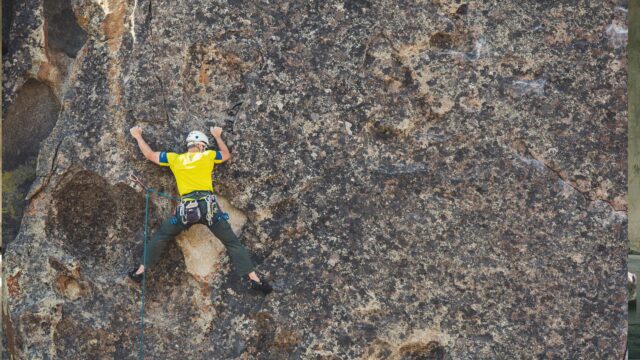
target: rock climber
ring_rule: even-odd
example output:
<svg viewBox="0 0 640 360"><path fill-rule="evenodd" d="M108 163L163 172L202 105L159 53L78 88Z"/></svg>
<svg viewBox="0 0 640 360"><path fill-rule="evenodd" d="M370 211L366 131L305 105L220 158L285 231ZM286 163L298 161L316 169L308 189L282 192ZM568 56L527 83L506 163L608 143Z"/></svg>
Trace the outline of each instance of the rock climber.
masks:
<svg viewBox="0 0 640 360"><path fill-rule="evenodd" d="M194 224L199 223L206 225L215 236L222 241L233 264L236 272L242 279L246 279L251 288L267 294L271 292L272 288L266 279L258 277L254 269L254 265L246 249L233 232L227 220L228 216L221 211L213 194L211 175L215 164L220 164L228 160L231 155L226 145L222 139L222 127L211 127L210 131L217 144L219 151L207 150L209 139L202 131L192 131L186 138L187 152L180 154L169 152L161 152L153 151L143 138L141 126L134 126L130 130L145 158L158 165L170 167L176 181L181 202L174 214L166 219L152 236L147 248L147 260L145 269L144 259L140 260L140 266L132 269L128 272L129 277L138 283L142 281L144 271L156 264L167 245L174 237Z"/></svg>

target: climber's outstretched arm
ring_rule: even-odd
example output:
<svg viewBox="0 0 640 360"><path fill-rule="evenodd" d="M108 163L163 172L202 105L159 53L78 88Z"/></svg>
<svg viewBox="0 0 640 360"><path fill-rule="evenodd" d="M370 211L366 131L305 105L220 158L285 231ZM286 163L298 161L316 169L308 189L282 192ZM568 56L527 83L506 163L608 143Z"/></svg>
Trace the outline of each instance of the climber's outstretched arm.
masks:
<svg viewBox="0 0 640 360"><path fill-rule="evenodd" d="M222 156L221 162L224 162L230 159L231 155L226 145L222 139L221 135L222 133L222 128L218 127L211 127L210 131L212 135L215 139L218 147L218 149Z"/></svg>
<svg viewBox="0 0 640 360"><path fill-rule="evenodd" d="M139 126L135 126L130 129L131 134L136 140L139 147L145 158L153 162L154 163L159 165L160 152L154 152L145 141L142 136L142 130Z"/></svg>

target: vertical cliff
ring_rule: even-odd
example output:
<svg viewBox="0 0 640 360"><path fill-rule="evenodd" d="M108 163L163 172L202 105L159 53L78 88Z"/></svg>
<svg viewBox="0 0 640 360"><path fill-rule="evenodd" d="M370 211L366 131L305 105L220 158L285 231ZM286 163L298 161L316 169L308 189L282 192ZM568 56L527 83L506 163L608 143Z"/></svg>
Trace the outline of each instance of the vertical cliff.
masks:
<svg viewBox="0 0 640 360"><path fill-rule="evenodd" d="M14 195L4 222L13 225L5 269L9 294L7 353L16 358L137 358L140 289L124 276L140 252L145 193L127 178L134 173L157 190L175 192L170 172L145 161L129 135L128 128L140 124L149 143L156 150L181 151L188 131L222 125L234 159L216 170L214 188L228 203L236 231L277 290L266 297L249 293L234 276L220 242L198 226L180 236L148 278L145 354L154 359L195 358L325 359L622 358L625 343L626 205L627 178L626 13L624 1L499 1L314 1L27 0L13 3L8 52L3 55L5 79L3 97L3 178L19 179L5 197ZM152 197L152 227L170 213L172 203Z"/></svg>

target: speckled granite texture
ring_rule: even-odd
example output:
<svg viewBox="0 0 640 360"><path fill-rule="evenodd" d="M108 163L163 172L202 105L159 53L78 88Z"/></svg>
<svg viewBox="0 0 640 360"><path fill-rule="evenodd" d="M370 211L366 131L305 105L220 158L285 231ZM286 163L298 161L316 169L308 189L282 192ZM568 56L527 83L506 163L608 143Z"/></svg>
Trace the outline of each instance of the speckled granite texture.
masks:
<svg viewBox="0 0 640 360"><path fill-rule="evenodd" d="M214 187L232 206L237 232L277 291L266 297L251 293L234 276L217 240L198 229L183 235L150 274L147 290L146 356L158 359L621 359L625 349L626 315L627 193L626 3L621 1L307 1L27 0L15 4L9 54L5 58L3 115L28 102L18 96L27 79L49 88L59 103L56 125L40 145L36 173L18 236L8 246L6 268L10 313L6 353L18 359L136 359L140 290L124 277L141 249L140 231L144 215L144 192L126 178L133 172L161 191L176 192L169 171L144 161L127 129L139 123L149 144L156 150L181 151L188 131L222 125L234 158L216 171ZM164 199L152 198L152 226L169 213L171 204Z"/></svg>

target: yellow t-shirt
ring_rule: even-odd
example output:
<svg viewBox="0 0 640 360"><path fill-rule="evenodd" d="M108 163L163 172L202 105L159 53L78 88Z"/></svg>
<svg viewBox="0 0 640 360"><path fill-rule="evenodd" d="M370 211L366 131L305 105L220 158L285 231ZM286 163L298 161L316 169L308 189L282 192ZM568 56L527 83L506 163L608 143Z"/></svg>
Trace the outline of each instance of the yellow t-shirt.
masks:
<svg viewBox="0 0 640 360"><path fill-rule="evenodd" d="M176 180L179 194L182 196L194 191L209 191L213 192L212 179L212 172L215 164L222 163L222 154L217 151L207 150L203 152L188 152L181 154L166 152L160 152L160 166L169 166Z"/></svg>

